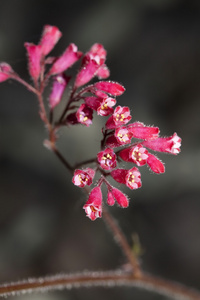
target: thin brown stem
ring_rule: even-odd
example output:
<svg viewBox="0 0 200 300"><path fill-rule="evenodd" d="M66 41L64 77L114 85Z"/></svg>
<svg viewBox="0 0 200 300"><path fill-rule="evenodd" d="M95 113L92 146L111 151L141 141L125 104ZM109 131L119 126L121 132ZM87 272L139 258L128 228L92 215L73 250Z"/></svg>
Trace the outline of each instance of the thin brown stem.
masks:
<svg viewBox="0 0 200 300"><path fill-rule="evenodd" d="M71 166L63 156L56 147L54 143L52 143L50 147L51 147L51 149L55 154L61 162L68 170L69 171L72 173L74 168Z"/></svg>
<svg viewBox="0 0 200 300"><path fill-rule="evenodd" d="M118 244L119 244L125 256L127 257L128 261L132 267L133 269L133 274L135 278L140 278L142 274L142 272L137 258L134 254L129 245L125 236L118 225L113 217L105 207L104 206L103 213L103 219L106 223L110 229L113 233L113 236Z"/></svg>
<svg viewBox="0 0 200 300"><path fill-rule="evenodd" d="M180 284L165 280L155 277L149 274L143 274L139 279L132 276L132 274L126 273L119 270L118 271L96 272L86 272L75 274L63 274L40 278L33 278L13 283L0 285L0 296L4 297L21 295L26 293L41 292L52 290L60 290L93 286L113 287L118 286L130 286L140 288L163 295L171 296L173 299L192 300L200 300L200 292L196 290L180 285Z"/></svg>

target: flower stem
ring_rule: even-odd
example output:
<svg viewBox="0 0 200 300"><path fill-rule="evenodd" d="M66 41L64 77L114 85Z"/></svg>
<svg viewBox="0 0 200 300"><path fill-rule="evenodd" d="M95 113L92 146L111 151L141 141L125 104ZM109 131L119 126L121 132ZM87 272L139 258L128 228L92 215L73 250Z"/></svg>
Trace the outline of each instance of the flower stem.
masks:
<svg viewBox="0 0 200 300"><path fill-rule="evenodd" d="M122 286L137 287L163 295L166 295L174 299L195 300L200 300L200 292L195 290L170 281L164 280L153 276L149 274L143 273L140 278L136 278L132 276L132 274L123 272L119 270L118 271L96 272L84 272L76 274L63 274L46 277L38 278L31 278L26 280L0 285L0 296L4 297L22 295L28 293L49 291L50 290L62 290L66 289L86 287L91 286L102 286L107 287Z"/></svg>
<svg viewBox="0 0 200 300"><path fill-rule="evenodd" d="M113 232L113 236L117 242L120 246L128 260L133 269L133 274L135 278L140 278L142 274L141 267L140 269L139 263L137 258L134 254L129 245L126 238L118 225L113 217L105 207L103 209L103 219L106 223L111 231Z"/></svg>

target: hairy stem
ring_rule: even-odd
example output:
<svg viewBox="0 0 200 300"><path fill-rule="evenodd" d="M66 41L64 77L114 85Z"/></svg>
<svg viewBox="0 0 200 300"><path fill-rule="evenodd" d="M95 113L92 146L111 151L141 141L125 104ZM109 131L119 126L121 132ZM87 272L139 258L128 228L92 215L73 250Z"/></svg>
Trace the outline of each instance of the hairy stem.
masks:
<svg viewBox="0 0 200 300"><path fill-rule="evenodd" d="M41 292L52 290L61 290L74 288L102 286L104 287L125 286L130 286L140 288L154 292L163 295L171 296L173 299L192 300L200 300L200 294L198 291L186 287L176 283L158 278L153 276L149 274L143 273L140 278L136 278L131 274L126 273L119 270L118 271L96 272L86 272L75 274L63 274L46 277L38 278L31 278L27 280L0 285L0 296L4 297L21 295L26 293Z"/></svg>
<svg viewBox="0 0 200 300"><path fill-rule="evenodd" d="M125 256L127 257L128 261L132 267L133 269L133 276L136 278L140 278L142 274L137 257L134 254L129 245L125 236L118 225L113 217L105 207L104 206L103 213L103 220L105 221L109 228L111 230L116 241L120 246Z"/></svg>

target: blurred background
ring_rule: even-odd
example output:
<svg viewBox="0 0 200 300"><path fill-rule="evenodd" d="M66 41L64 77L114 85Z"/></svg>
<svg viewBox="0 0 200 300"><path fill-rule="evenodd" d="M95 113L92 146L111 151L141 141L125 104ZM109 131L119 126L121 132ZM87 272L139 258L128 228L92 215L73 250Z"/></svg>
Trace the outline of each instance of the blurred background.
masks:
<svg viewBox="0 0 200 300"><path fill-rule="evenodd" d="M59 27L63 35L52 54L60 55L70 42L74 42L81 51L85 52L96 42L102 43L108 52L107 63L111 71L110 79L122 83L126 88L125 94L118 98L119 105L130 106L134 120L161 127L161 135L168 136L176 132L183 138L181 155L175 156L159 154L159 158L166 163L166 173L160 176L153 174L145 167L141 168L143 188L136 191L123 190L131 197L130 207L124 210L117 207L110 209L124 231L130 243L134 234L138 234L143 251L140 262L145 271L200 289L200 185L199 181L200 161L200 7L200 1L161 0L103 0L99 1L35 0L0 0L0 61L7 61L25 80L30 81L27 69L24 41L38 43L44 24L50 24ZM0 84L0 282L13 281L24 278L41 276L64 272L73 272L85 270L104 270L115 269L127 262L101 219L92 222L85 216L82 206L86 199L86 195L71 183L71 176L52 153L42 146L47 134L38 115L38 105L34 96L18 83L11 81ZM73 163L93 157L99 149L101 134L102 118L95 116L93 125L89 128L79 126L61 131L59 145L66 158ZM111 289L95 288L56 292L45 294L22 296L21 299L94 299L123 299L168 299L165 297L134 289L121 287Z"/></svg>

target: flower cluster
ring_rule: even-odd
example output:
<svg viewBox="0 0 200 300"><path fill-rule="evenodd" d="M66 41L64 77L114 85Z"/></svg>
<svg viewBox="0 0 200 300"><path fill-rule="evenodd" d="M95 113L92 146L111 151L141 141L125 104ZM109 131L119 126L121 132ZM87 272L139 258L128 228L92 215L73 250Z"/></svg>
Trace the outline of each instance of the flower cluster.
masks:
<svg viewBox="0 0 200 300"><path fill-rule="evenodd" d="M126 195L121 191L110 184L107 178L110 176L117 182L124 185L133 190L141 187L141 175L138 167L148 165L151 170L158 174L166 172L162 161L149 151L165 152L176 155L180 152L181 138L175 133L169 137L159 137L159 127L147 126L140 122L136 122L130 123L132 118L129 107L125 106L116 106L116 97L122 95L126 89L120 83L104 80L108 78L110 74L109 70L106 64L106 51L102 45L97 43L92 46L89 51L84 54L80 52L75 44L71 43L66 49L61 56L57 57L48 56L62 35L58 28L54 26L46 25L43 30L39 44L25 43L28 59L28 69L34 85L27 84L19 75L14 72L10 65L4 62L0 63L0 82L10 79L14 79L25 85L28 89L36 94L38 98L40 107L40 115L49 131L49 144L54 150L57 137L56 133L61 126L80 124L89 127L92 123L94 112L103 117L108 117L102 130L103 137L101 143L101 148L94 161L88 161L96 164L94 168L89 167L80 169L75 169L72 181L76 186L83 188L92 184L96 173L99 172L100 176L95 187L91 191L88 199L83 207L88 217L93 220L102 216L102 194L101 187L104 183L107 188L107 204L111 206L116 202L122 208L128 207L129 201ZM71 91L66 105L59 119L54 122L53 115L54 110L59 104L64 97L64 93L71 80L70 74L65 74L80 58L82 58L78 72L70 87ZM48 100L50 112L48 119L42 97L45 87L52 81L52 88ZM131 169L120 168L117 166L124 161L132 164ZM95 76L101 80L90 84L88 84ZM88 163L86 161L82 166Z"/></svg>

